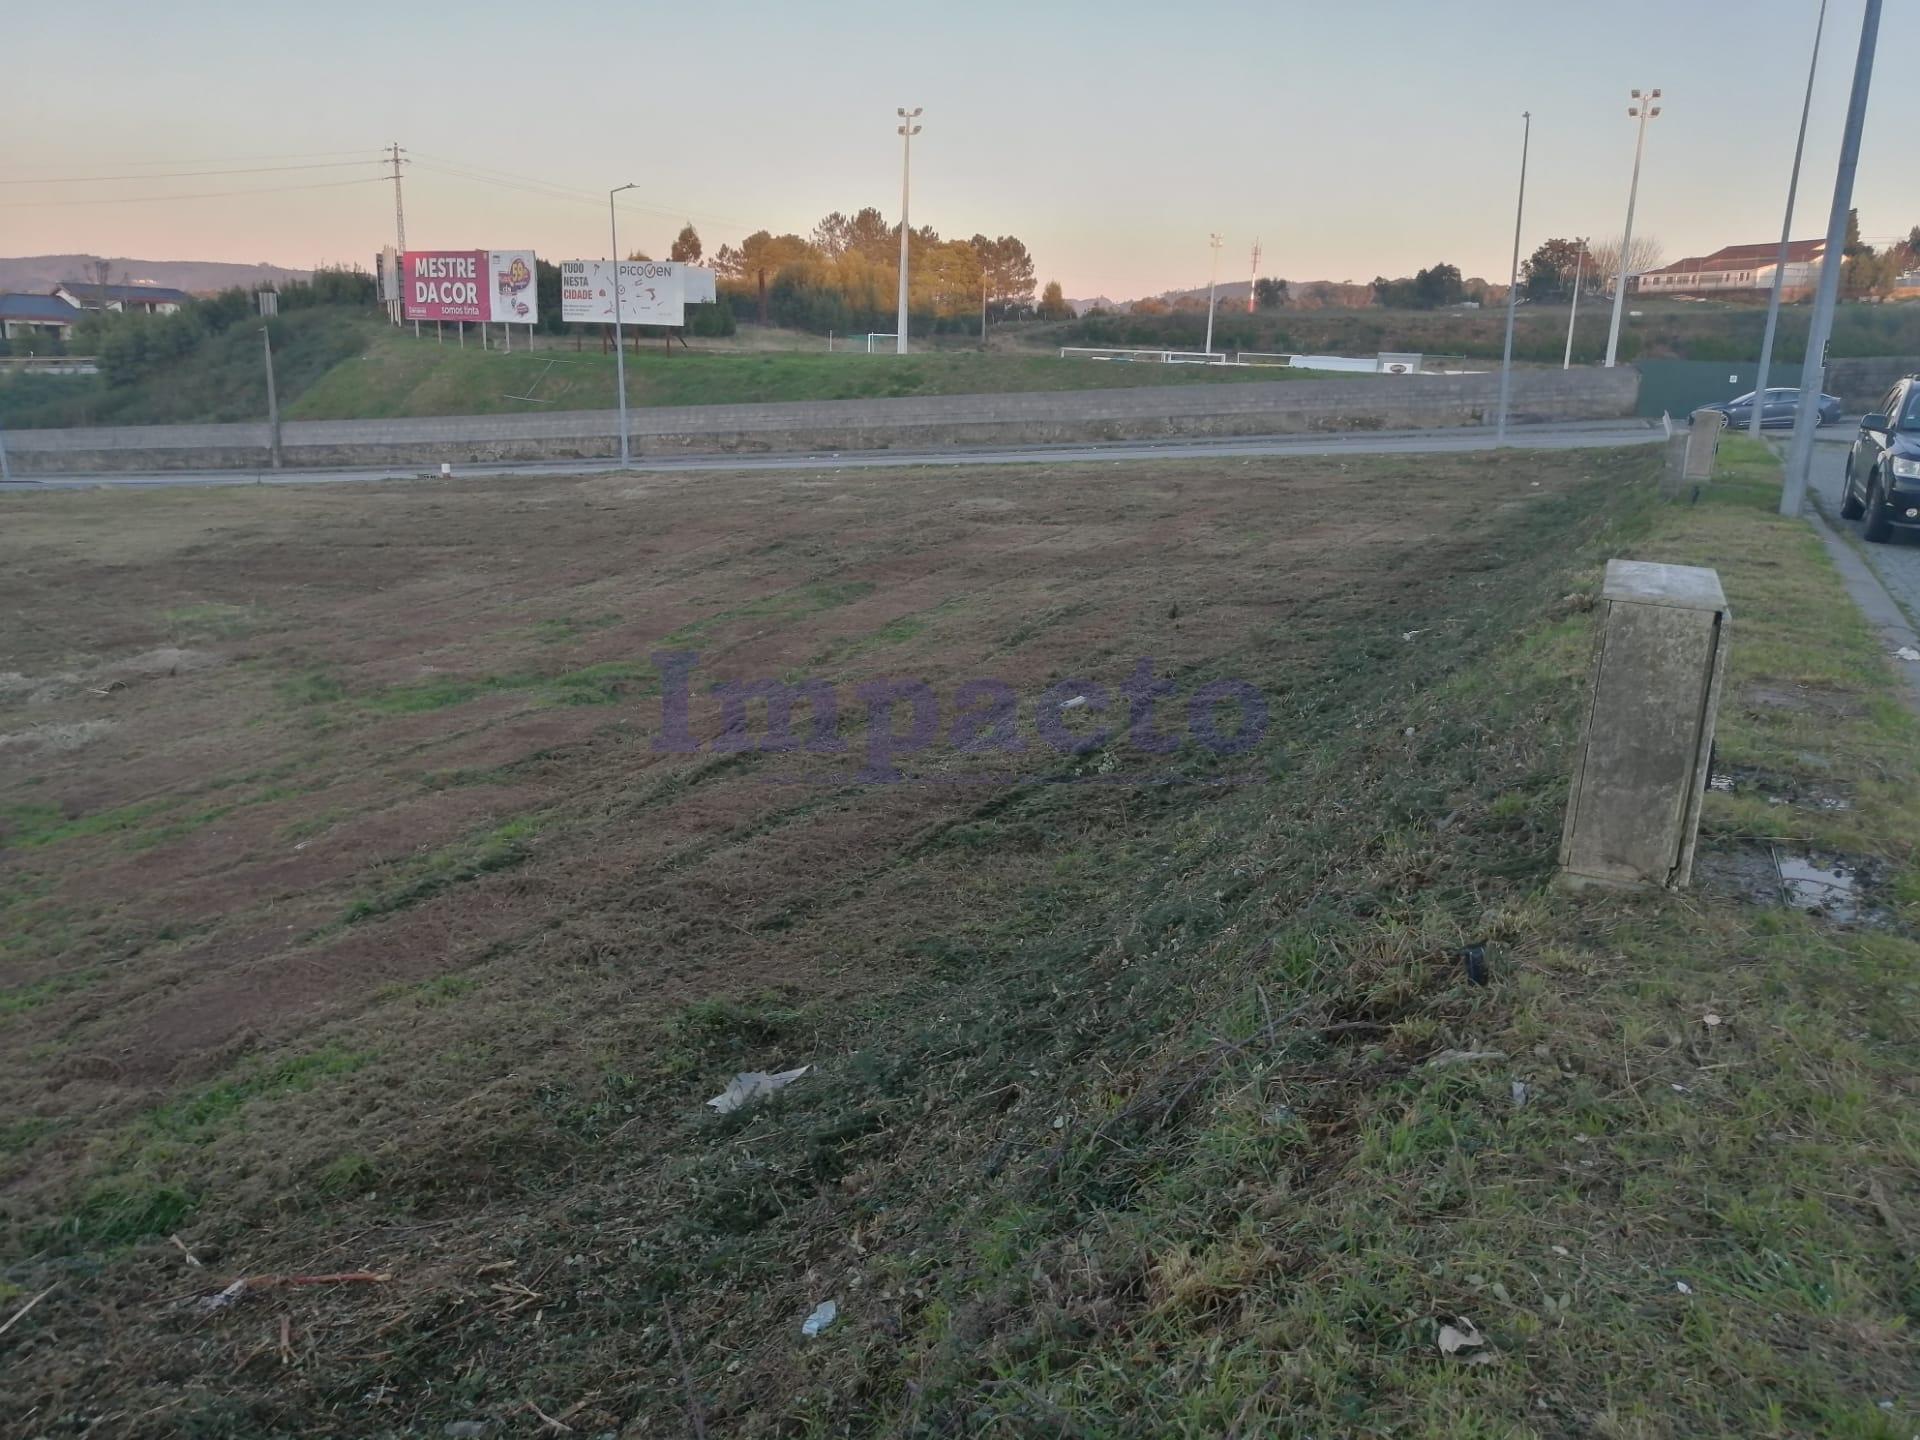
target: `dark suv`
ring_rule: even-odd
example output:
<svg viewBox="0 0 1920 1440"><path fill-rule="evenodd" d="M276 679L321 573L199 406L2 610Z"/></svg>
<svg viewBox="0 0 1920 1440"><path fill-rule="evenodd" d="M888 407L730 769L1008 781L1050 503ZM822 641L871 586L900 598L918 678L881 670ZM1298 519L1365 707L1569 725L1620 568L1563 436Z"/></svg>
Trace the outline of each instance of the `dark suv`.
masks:
<svg viewBox="0 0 1920 1440"><path fill-rule="evenodd" d="M1848 519L1866 518L1863 534L1868 541L1883 542L1890 538L1895 527L1920 527L1920 376L1899 380L1874 412L1865 416L1849 451L1841 500L1841 515Z"/></svg>

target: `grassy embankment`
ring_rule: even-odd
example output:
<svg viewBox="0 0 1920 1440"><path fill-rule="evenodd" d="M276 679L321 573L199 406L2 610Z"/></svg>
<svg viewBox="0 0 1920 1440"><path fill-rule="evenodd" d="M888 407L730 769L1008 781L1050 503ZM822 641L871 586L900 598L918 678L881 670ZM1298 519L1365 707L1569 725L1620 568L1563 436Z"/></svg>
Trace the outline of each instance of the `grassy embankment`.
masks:
<svg viewBox="0 0 1920 1440"><path fill-rule="evenodd" d="M1191 1435L1344 1434L1907 1437L1915 1427L1920 1152L1912 1096L1920 922L1920 733L1811 534L1772 515L1773 462L1730 440L1728 474L1694 507L1654 507L1636 459L1579 488L1488 513L1483 564L1439 583L1395 575L1306 649L1265 637L1222 659L1275 697L1259 784L1114 796L1096 786L1026 785L920 846L1031 857L967 879L972 920L920 936L924 973L858 1007L732 996L686 1009L659 1070L620 1069L544 1092L535 1113L483 1113L458 1161L402 1149L345 1155L314 1188L278 1191L229 1168L394 1104L405 1073L353 1031L161 1109L100 1154L96 1207L17 1234L8 1275L17 1298L55 1278L128 1296L105 1320L58 1294L8 1338L39 1386L82 1346L94 1409L125 1388L217 1435L431 1430L468 1416L650 1433ZM1578 604L1609 554L1717 565L1736 613L1718 756L1741 788L1710 796L1702 848L1711 855L1789 847L1868 856L1882 923L1856 928L1726 895L1565 895L1548 886L1593 624ZM162 1311L151 1293L193 1288L161 1229L214 1253L240 1246L328 1270L378 1252L394 1284L265 1297L213 1322ZM422 1045L454 1010L501 1002L498 1046L561 1002L503 954L460 978L408 995ZM701 1113L689 1090L707 1073L814 1062L816 1072L774 1100L724 1120ZM629 1127L664 1106L688 1115L658 1153L630 1153ZM842 1318L817 1341L800 1340L799 1318L832 1295ZM1483 1343L1442 1355L1439 1327L1465 1320ZM1488 983L1471 984L1456 953L1484 941ZM743 916L742 946L800 918Z"/></svg>
<svg viewBox="0 0 1920 1440"><path fill-rule="evenodd" d="M1227 309L1215 319L1216 349L1365 355L1386 350L1496 358L1503 352L1505 311L1498 306L1477 310L1403 311L1384 309L1287 309L1249 314ZM1621 359L1724 360L1752 364L1759 353L1765 318L1765 306L1720 302L1634 301L1622 330ZM1169 345L1198 348L1206 326L1203 312L1164 315L1095 317L1032 329L1032 338L1048 344ZM1920 355L1920 304L1848 305L1837 311L1830 351L1832 358ZM1570 314L1566 305L1526 305L1516 316L1515 356L1523 362L1557 364L1562 362ZM1604 356L1610 321L1610 301L1596 297L1584 300L1575 319L1574 363L1597 364ZM1796 362L1802 357L1810 309L1798 304L1783 310L1776 358Z"/></svg>
<svg viewBox="0 0 1920 1440"><path fill-rule="evenodd" d="M608 408L613 404L615 361L589 338L578 351L568 346L508 352L483 350L474 331L463 348L449 335L444 343L338 310L310 310L282 317L275 374L283 416L289 419L381 418ZM824 345L803 351L759 351L694 342L695 350L667 353L652 339L627 356L628 403L638 406L713 404L1313 379L1303 372L1274 369L1254 372L1152 364L1064 363L1051 355L933 351L908 356L826 353ZM117 388L98 377L0 375L0 420L16 428L264 419L267 408L258 327L238 326L147 380Z"/></svg>

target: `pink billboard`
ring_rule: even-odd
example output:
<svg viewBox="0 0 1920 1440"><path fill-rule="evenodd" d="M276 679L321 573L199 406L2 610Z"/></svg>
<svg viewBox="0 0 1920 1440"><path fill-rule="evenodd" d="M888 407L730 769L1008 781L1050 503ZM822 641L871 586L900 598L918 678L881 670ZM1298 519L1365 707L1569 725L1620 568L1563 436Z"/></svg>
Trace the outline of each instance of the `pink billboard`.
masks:
<svg viewBox="0 0 1920 1440"><path fill-rule="evenodd" d="M419 320L486 321L491 319L489 297L484 286L487 251L407 251L403 258L403 297L405 318Z"/></svg>

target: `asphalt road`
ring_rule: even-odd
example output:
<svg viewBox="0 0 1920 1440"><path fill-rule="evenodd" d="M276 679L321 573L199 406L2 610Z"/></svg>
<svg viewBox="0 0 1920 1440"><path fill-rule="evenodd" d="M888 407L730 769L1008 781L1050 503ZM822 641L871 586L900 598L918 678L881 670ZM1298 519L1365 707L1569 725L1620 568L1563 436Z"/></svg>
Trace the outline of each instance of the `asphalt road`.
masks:
<svg viewBox="0 0 1920 1440"><path fill-rule="evenodd" d="M1815 445L1809 491L1813 502L1830 525L1850 540L1906 614L1910 623L1920 627L1920 537L1897 530L1887 543L1866 543L1861 536L1863 522L1840 519L1839 504L1846 457L1853 430L1836 426Z"/></svg>
<svg viewBox="0 0 1920 1440"><path fill-rule="evenodd" d="M1161 459L1245 458L1289 455L1458 453L1495 449L1497 440L1491 426L1404 431L1050 444L975 449L957 448L763 455L714 455L636 458L628 465L595 460L454 466L454 477L575 475L623 470L646 473L776 471L1065 463ZM206 472L176 471L21 477L0 490L10 493L83 488L319 484L438 478L415 466ZM1660 442L1664 430L1655 422L1628 420L1510 427L1506 444L1513 448L1559 450Z"/></svg>

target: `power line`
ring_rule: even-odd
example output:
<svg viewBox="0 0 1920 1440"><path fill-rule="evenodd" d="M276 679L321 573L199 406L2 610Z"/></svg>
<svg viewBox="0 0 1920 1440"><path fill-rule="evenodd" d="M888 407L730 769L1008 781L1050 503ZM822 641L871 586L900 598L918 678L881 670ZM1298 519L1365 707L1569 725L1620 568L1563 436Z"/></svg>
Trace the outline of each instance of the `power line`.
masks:
<svg viewBox="0 0 1920 1440"><path fill-rule="evenodd" d="M203 165L220 165L260 161L288 161L333 158L363 154L366 147L356 147L307 152L256 153L249 154L151 160L117 159L115 163L131 167L179 167ZM38 166L26 165L25 169L62 169L65 165L43 165Z"/></svg>
<svg viewBox="0 0 1920 1440"><path fill-rule="evenodd" d="M147 181L164 179L271 173L331 168L382 163L377 161L362 159L228 169L183 171L164 173L94 176L34 177L0 178L0 185L43 185Z"/></svg>
<svg viewBox="0 0 1920 1440"><path fill-rule="evenodd" d="M294 191L326 189L373 183L385 183L389 176L375 175L351 180L312 183L299 185L259 187L221 191L166 195L130 196L102 199L0 202L0 209L38 208L134 204L273 194Z"/></svg>
<svg viewBox="0 0 1920 1440"><path fill-rule="evenodd" d="M415 151L413 156L425 167L464 179L521 190L548 198L592 205L597 209L604 201L603 195L525 176ZM624 199L620 202L623 207L672 218L696 219L738 229L743 233L764 227L741 219L683 207L653 205Z"/></svg>

